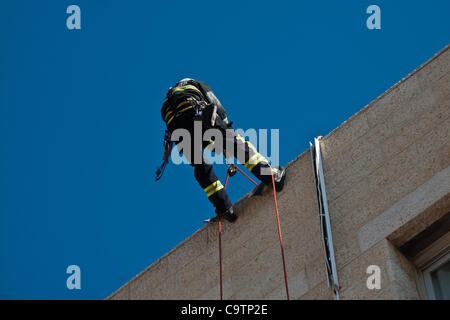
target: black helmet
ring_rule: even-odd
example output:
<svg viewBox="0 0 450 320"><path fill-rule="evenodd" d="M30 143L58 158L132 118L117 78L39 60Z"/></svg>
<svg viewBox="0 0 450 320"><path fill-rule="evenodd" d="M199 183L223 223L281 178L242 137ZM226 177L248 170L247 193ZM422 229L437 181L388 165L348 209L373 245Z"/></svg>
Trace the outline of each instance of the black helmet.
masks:
<svg viewBox="0 0 450 320"><path fill-rule="evenodd" d="M195 80L190 78L189 78L185 78L177 82L175 86L173 87L175 88L187 85L189 82Z"/></svg>

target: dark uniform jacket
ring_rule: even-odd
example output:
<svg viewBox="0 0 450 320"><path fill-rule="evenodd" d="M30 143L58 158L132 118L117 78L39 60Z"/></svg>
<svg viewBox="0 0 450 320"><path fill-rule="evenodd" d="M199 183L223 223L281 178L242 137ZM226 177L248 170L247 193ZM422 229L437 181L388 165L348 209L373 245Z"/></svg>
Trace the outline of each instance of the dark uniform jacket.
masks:
<svg viewBox="0 0 450 320"><path fill-rule="evenodd" d="M217 115L227 123L228 123L226 112L224 108L209 86L205 82L193 80L183 81L175 86L170 88L167 93L161 111L161 115L169 130L174 127L177 118L186 113L191 114L196 104L203 101L210 107L215 106L217 107L216 111Z"/></svg>

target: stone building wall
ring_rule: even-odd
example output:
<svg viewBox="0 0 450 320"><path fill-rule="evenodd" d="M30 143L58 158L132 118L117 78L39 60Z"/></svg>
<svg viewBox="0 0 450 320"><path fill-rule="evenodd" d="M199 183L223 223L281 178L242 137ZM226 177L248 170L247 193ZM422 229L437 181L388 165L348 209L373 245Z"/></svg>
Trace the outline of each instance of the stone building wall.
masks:
<svg viewBox="0 0 450 320"><path fill-rule="evenodd" d="M420 283L419 266L401 250L408 242L450 212L450 51L448 46L320 141L339 281L341 299L416 299L425 298ZM223 223L222 238L224 299L285 299L285 289L272 192L267 187L262 197L244 197L235 205L242 214L235 224ZM277 195L285 250L287 272L291 299L334 299L327 285L324 258L310 153L308 149L287 165L288 177L284 190ZM217 225L206 225L112 294L108 299L219 299L218 245ZM368 276L366 270L369 265L379 265L381 273L381 290L368 290L366 283Z"/></svg>

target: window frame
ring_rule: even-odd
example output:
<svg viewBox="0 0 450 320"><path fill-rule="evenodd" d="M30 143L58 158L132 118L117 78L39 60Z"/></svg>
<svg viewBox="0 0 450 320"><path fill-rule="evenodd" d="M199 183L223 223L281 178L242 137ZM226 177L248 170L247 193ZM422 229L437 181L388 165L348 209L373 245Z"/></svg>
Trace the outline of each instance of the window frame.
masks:
<svg viewBox="0 0 450 320"><path fill-rule="evenodd" d="M431 261L421 269L422 277L423 282L426 295L429 300L436 300L435 292L431 276L431 273L436 270L444 264L450 261L450 250L447 250L437 257Z"/></svg>

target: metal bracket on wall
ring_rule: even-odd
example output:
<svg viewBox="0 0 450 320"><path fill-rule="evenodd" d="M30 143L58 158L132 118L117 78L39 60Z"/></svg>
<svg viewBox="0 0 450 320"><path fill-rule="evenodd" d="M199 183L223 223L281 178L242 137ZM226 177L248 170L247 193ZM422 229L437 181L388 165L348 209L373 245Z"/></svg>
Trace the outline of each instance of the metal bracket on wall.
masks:
<svg viewBox="0 0 450 320"><path fill-rule="evenodd" d="M315 184L319 209L320 224L325 255L325 262L328 284L332 291L336 300L339 300L339 285L334 250L331 227L327 201L325 184L320 147L320 142L321 136L314 138L314 144L310 143L310 152L311 154L313 167Z"/></svg>

